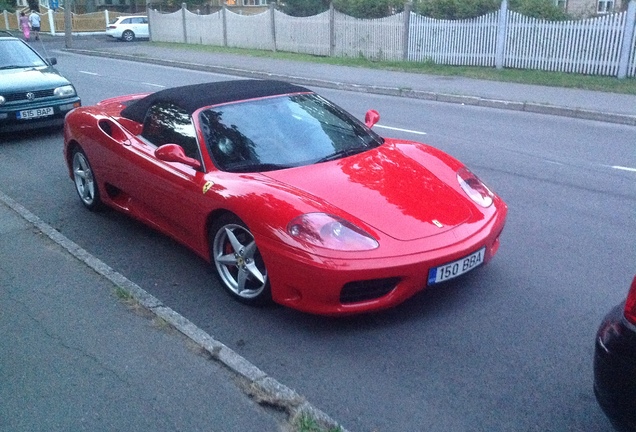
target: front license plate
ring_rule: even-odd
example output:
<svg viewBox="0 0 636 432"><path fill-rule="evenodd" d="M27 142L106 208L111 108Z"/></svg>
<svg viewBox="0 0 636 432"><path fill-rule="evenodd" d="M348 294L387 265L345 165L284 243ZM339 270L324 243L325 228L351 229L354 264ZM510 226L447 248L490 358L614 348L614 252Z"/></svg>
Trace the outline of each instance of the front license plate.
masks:
<svg viewBox="0 0 636 432"><path fill-rule="evenodd" d="M483 263L486 248L485 247L470 255L453 262L434 268L429 271L428 284L431 285L451 279L461 275L473 269Z"/></svg>
<svg viewBox="0 0 636 432"><path fill-rule="evenodd" d="M25 120L35 118L50 116L54 114L53 107L47 107L43 108L34 109L19 111L16 118Z"/></svg>

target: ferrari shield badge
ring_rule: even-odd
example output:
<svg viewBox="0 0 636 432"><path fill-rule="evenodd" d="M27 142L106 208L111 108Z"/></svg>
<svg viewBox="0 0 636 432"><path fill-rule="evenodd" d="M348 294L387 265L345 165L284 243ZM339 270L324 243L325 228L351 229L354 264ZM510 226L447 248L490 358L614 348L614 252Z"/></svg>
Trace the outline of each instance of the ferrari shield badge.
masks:
<svg viewBox="0 0 636 432"><path fill-rule="evenodd" d="M204 193L202 194L206 194L214 184L213 182L209 181L207 181L203 186L202 192Z"/></svg>

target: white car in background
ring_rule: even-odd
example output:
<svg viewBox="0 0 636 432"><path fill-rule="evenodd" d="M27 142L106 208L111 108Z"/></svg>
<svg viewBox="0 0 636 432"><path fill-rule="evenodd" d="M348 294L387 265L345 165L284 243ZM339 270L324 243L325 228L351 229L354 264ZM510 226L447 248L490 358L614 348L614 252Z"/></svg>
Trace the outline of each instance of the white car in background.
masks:
<svg viewBox="0 0 636 432"><path fill-rule="evenodd" d="M133 41L137 38L149 39L149 33L148 16L121 16L110 22L106 29L106 34L114 38L129 42Z"/></svg>

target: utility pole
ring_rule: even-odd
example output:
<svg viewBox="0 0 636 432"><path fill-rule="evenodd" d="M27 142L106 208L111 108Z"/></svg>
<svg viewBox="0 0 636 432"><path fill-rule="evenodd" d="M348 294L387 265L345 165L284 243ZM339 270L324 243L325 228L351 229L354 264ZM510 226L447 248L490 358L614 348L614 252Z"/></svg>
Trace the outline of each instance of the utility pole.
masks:
<svg viewBox="0 0 636 432"><path fill-rule="evenodd" d="M71 12L72 0L64 0L64 14L65 36L65 48L72 48L72 19Z"/></svg>

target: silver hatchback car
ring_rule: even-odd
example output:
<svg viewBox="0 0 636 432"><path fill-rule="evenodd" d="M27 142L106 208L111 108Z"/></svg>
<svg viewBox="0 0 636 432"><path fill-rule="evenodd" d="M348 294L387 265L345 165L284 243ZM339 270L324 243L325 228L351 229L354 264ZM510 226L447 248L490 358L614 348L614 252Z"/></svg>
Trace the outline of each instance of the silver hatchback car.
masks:
<svg viewBox="0 0 636 432"><path fill-rule="evenodd" d="M110 22L106 29L106 34L114 38L129 42L133 41L138 38L143 39L149 39L149 31L148 16L121 16Z"/></svg>

